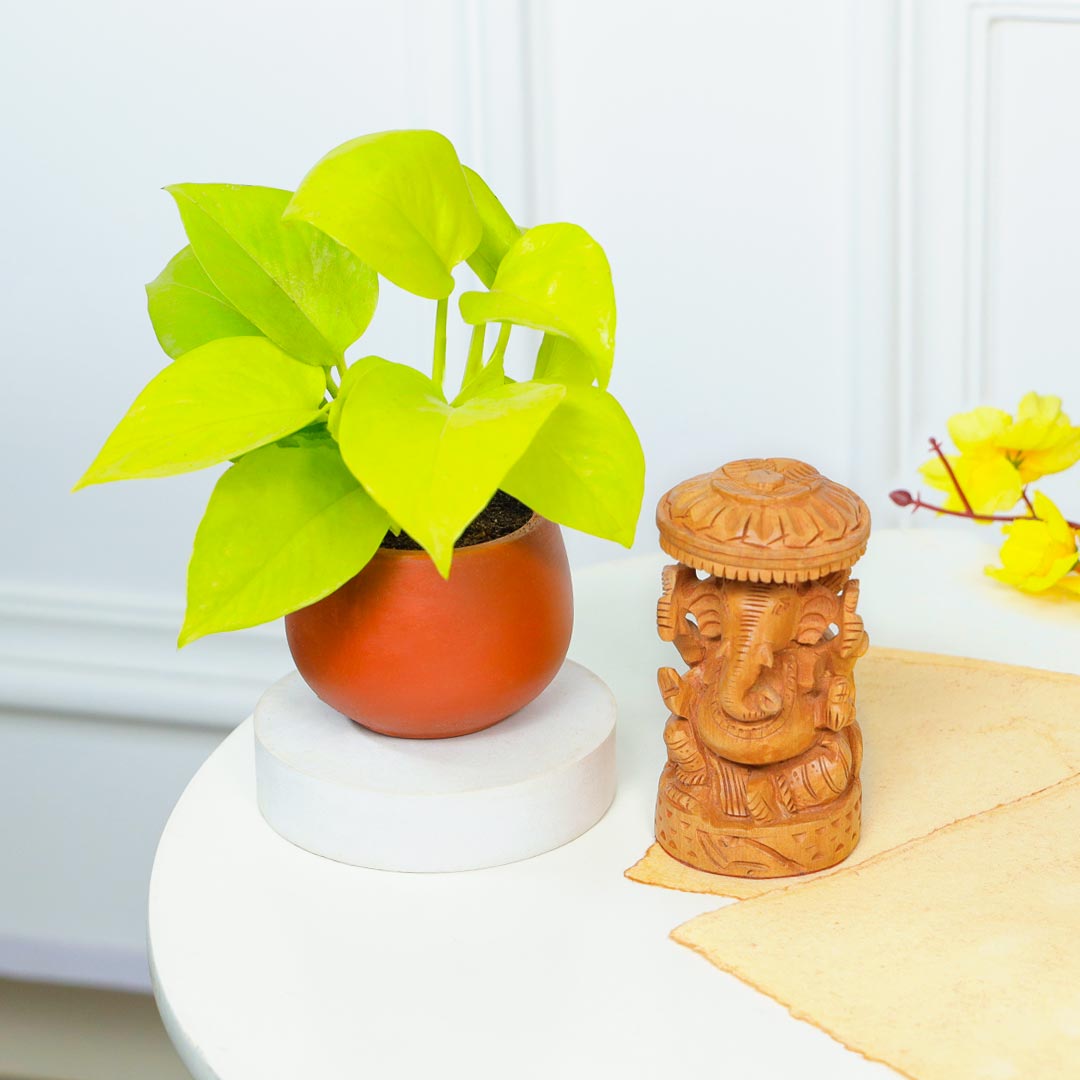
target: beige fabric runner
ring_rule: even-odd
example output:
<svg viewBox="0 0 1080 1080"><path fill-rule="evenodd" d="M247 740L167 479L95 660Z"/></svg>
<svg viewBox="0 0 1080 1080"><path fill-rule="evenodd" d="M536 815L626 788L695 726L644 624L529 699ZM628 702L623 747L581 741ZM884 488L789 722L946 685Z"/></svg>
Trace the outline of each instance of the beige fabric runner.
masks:
<svg viewBox="0 0 1080 1080"><path fill-rule="evenodd" d="M674 939L784 1004L796 1018L810 1021L850 1048L919 1080L1037 1080L1080 1076L1080 776L1016 802L963 820L864 863L855 871L837 873L695 918L673 932Z"/></svg>
<svg viewBox="0 0 1080 1080"><path fill-rule="evenodd" d="M858 717L864 736L862 837L854 853L838 867L800 878L749 880L712 875L680 864L655 845L626 874L633 880L680 890L746 898L839 872L954 821L1026 795L1080 772L1080 677L964 659L895 650L872 649L857 667Z"/></svg>

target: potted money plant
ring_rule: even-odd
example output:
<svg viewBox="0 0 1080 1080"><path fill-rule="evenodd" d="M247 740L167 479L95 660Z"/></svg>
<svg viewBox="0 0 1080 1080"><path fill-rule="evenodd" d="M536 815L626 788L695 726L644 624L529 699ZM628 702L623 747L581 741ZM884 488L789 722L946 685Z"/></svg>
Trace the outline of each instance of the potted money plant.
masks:
<svg viewBox="0 0 1080 1080"><path fill-rule="evenodd" d="M284 617L289 644L300 674L323 700L365 726L391 735L426 738L464 734L496 723L538 696L564 662L572 621L570 578L559 524L631 545L643 493L644 459L634 427L607 388L615 352L615 301L610 269L602 247L578 225L559 223L521 228L444 136L430 131L395 131L360 137L329 152L292 191L230 184L182 184L170 187L189 241L147 288L150 319L170 363L140 392L77 486L172 475L225 464L195 536L180 643ZM366 356L361 338L376 313L380 277L434 304L432 358ZM466 262L475 278L457 299L460 316L472 329L460 388L446 387L447 323L456 267ZM512 379L504 367L508 339L518 326L542 331L532 370Z"/></svg>

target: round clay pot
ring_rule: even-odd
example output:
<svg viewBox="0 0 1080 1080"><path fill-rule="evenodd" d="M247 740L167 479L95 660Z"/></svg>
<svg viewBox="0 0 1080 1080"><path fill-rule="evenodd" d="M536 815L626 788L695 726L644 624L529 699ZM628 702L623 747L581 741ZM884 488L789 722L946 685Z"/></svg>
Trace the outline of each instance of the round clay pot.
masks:
<svg viewBox="0 0 1080 1080"><path fill-rule="evenodd" d="M470 733L493 725L532 701L553 679L565 659L573 622L573 603L568 561L559 526L535 514L525 525L505 537L455 550L450 577L444 581L425 552L381 548L358 575L323 600L285 617L288 643L301 676L322 700L367 728L389 735L412 738L442 738Z"/></svg>

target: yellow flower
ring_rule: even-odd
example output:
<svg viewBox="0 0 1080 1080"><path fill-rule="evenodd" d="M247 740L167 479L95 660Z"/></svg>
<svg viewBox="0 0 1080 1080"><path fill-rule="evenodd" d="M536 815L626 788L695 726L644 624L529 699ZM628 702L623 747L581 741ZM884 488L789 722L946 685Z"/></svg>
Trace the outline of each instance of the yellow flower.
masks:
<svg viewBox="0 0 1080 1080"><path fill-rule="evenodd" d="M997 436L996 445L1005 452L1018 469L1022 482L1026 484L1048 474L1063 471L1080 460L1080 427L1072 426L1068 417L1061 409L1061 399L1055 396L1029 393L1020 402L1015 420Z"/></svg>
<svg viewBox="0 0 1080 1080"><path fill-rule="evenodd" d="M1000 551L1002 567L986 567L986 574L1026 592L1040 593L1059 585L1080 597L1080 574L1073 572L1078 564L1077 536L1052 501L1040 493L1036 493L1034 499L1035 514L1040 520L1020 519L1002 529L1007 538Z"/></svg>
<svg viewBox="0 0 1080 1080"><path fill-rule="evenodd" d="M975 514L988 515L1011 509L1020 500L1023 487L1018 470L1004 456L979 452L947 456L948 461ZM964 511L965 507L940 457L934 457L920 468L920 473L931 486L948 494L942 505L948 510Z"/></svg>
<svg viewBox="0 0 1080 1080"><path fill-rule="evenodd" d="M949 433L961 455L948 455L948 461L976 514L992 514L1010 509L1020 500L1023 486L1050 473L1063 471L1080 460L1080 427L1074 427L1062 409L1060 397L1031 392L1020 401L1015 419L1001 409L982 407L953 416L948 423ZM930 486L947 493L945 509L962 511L964 506L942 461L935 457L921 467L920 471Z"/></svg>
<svg viewBox="0 0 1080 1080"><path fill-rule="evenodd" d="M965 413L955 414L948 422L948 431L955 445L961 452L980 453L993 453L997 448L997 441L1010 426L1013 418L1007 413L997 408L982 406Z"/></svg>

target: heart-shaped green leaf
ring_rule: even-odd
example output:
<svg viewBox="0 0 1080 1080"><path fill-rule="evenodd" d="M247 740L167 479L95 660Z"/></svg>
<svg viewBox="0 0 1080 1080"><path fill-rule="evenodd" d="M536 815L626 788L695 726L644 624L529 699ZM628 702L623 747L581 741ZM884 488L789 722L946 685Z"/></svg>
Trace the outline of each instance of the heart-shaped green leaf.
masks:
<svg viewBox="0 0 1080 1080"><path fill-rule="evenodd" d="M503 481L502 488L544 516L559 523L628 546L632 545L643 496L645 461L635 429L619 404L611 395L594 387L574 385L566 387L565 397Z"/></svg>
<svg viewBox="0 0 1080 1080"><path fill-rule="evenodd" d="M481 238L482 226L456 152L448 139L433 131L386 131L352 140L329 152L304 178L288 206L285 219L303 219L337 240L391 281L410 292L432 299L444 299L455 287L450 271L473 252Z"/></svg>
<svg viewBox="0 0 1080 1080"><path fill-rule="evenodd" d="M601 387L608 385L614 354L616 317L614 291L608 261L600 245L578 226L564 223L537 226L526 231L514 242L501 261L489 292L464 292L459 301L462 318L472 325L484 322L508 322L531 327L571 339L591 360Z"/></svg>
<svg viewBox="0 0 1080 1080"><path fill-rule="evenodd" d="M261 624L309 605L333 592L365 567L387 531L387 518L344 465L336 445L328 437L307 436L288 439L293 446L269 445L246 455L219 478L197 533L189 568L187 612L179 641L180 646L207 634Z"/></svg>
<svg viewBox="0 0 1080 1080"><path fill-rule="evenodd" d="M196 470L234 457L302 428L317 418L326 389L323 371L290 358L265 337L240 337L215 340L192 350L170 364L145 387L111 435L75 489L114 480L167 476Z"/></svg>
<svg viewBox="0 0 1080 1080"><path fill-rule="evenodd" d="M478 246L468 259L468 264L487 288L491 286L503 257L522 232L510 215L482 178L470 168L463 166L466 181L482 223L482 234Z"/></svg>
<svg viewBox="0 0 1080 1080"><path fill-rule="evenodd" d="M448 576L456 539L496 492L507 472L522 455L566 392L562 386L531 383L508 384L491 389L457 407L450 406L432 380L411 367L385 361L370 365L352 386L341 412L338 434L343 456L350 469L387 513L431 555L441 575Z"/></svg>
<svg viewBox="0 0 1080 1080"><path fill-rule="evenodd" d="M340 360L345 348L361 336L374 314L378 292L377 275L351 252L320 231L303 222L283 222L282 215L292 194L273 188L220 184L170 186L196 258L215 286L240 313L289 354L308 363L330 366Z"/></svg>
<svg viewBox="0 0 1080 1080"><path fill-rule="evenodd" d="M376 356L367 356L356 361L345 370L336 396L332 402L328 411L327 420L328 431L334 439L338 439L341 413L343 407L353 387L369 368L387 362Z"/></svg>
<svg viewBox="0 0 1080 1080"><path fill-rule="evenodd" d="M146 285L149 313L157 338L163 349L170 357L176 358L207 342L221 338L247 336L262 336L261 331L237 311L213 284L189 246L181 250L154 280Z"/></svg>
<svg viewBox="0 0 1080 1080"><path fill-rule="evenodd" d="M596 378L595 366L591 358L570 339L549 333L544 335L537 356L534 372L534 379L562 383L566 385L592 385Z"/></svg>

